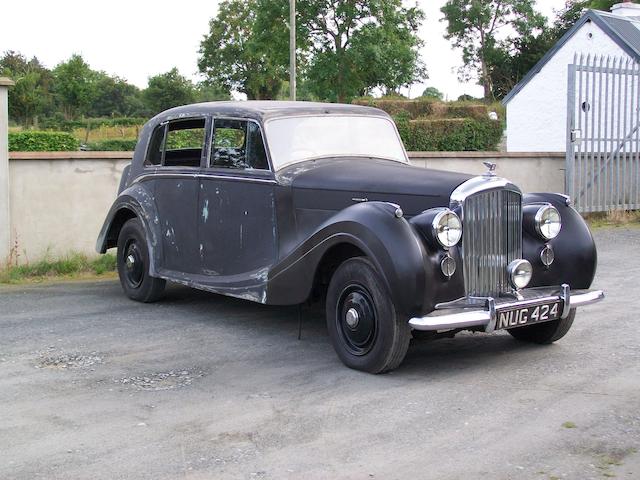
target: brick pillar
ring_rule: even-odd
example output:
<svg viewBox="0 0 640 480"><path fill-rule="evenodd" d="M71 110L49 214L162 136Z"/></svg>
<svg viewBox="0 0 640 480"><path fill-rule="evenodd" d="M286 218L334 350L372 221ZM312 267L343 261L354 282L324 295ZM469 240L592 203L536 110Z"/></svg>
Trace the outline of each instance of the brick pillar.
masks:
<svg viewBox="0 0 640 480"><path fill-rule="evenodd" d="M0 266L3 266L9 258L11 246L10 216L9 199L9 175L8 152L8 88L15 83L6 77L0 77Z"/></svg>

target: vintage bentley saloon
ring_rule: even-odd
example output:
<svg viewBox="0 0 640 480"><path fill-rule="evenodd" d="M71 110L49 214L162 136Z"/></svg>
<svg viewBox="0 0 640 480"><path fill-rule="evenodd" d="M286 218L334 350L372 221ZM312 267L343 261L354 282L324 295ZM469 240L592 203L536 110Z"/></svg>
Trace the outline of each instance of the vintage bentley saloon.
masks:
<svg viewBox="0 0 640 480"><path fill-rule="evenodd" d="M328 333L339 358L349 367L375 373L392 370L402 362L412 336L452 335L460 331L490 332L503 329L519 340L543 344L561 339L571 327L577 308L603 299L602 291L589 290L596 270L596 251L591 232L565 195L549 193L523 194L517 186L495 174L493 164L482 177L411 167L393 121L381 110L360 106L298 102L249 102L204 103L174 108L156 116L144 126L131 163L123 173L118 196L106 218L96 245L100 253L117 246L118 270L124 293L136 301L151 302L161 298L166 280L213 292L273 305L296 305L317 299L325 302Z"/></svg>

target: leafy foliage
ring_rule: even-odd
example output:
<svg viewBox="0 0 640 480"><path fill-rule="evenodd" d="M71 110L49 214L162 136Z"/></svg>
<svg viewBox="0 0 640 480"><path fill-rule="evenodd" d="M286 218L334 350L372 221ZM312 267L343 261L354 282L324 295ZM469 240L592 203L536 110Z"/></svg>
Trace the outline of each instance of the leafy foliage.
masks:
<svg viewBox="0 0 640 480"><path fill-rule="evenodd" d="M477 74L484 89L484 95L487 100L494 96L491 72L493 66L504 59L504 51L508 52L516 40L541 34L547 20L534 9L534 3L529 0L448 0L441 10L447 23L447 32L445 36L456 47L462 49L464 66L460 73L465 79L472 73ZM500 39L497 33L509 25L515 34Z"/></svg>
<svg viewBox="0 0 640 480"><path fill-rule="evenodd" d="M74 151L79 149L80 142L70 134L65 132L35 131L26 131L22 132L9 133L8 143L10 151Z"/></svg>
<svg viewBox="0 0 640 480"><path fill-rule="evenodd" d="M439 90L435 87L427 87L424 91L422 95L424 97L429 98L433 98L438 100L442 100L444 98L444 94Z"/></svg>
<svg viewBox="0 0 640 480"><path fill-rule="evenodd" d="M417 53L421 43L416 33L424 14L417 7L403 8L401 0L338 0L332 3L321 0L298 1L297 30L297 46L301 97L336 101L342 101L367 93L377 87L391 92L426 77L426 71ZM218 16L211 20L209 33L201 44L199 66L201 72L214 84L243 92L251 99L273 99L281 95L288 76L289 61L288 57L289 47L288 3L280 0L226 0L221 2Z"/></svg>
<svg viewBox="0 0 640 480"><path fill-rule="evenodd" d="M368 94L376 87L382 88L386 93L398 92L399 88L426 78L426 70L419 57L418 50L422 43L416 32L424 18L423 12L417 7L405 8L400 0L387 0L381 1L361 0L329 2L318 0L301 3L301 22L310 39L308 70L306 76L311 92L319 99L343 102L356 96Z"/></svg>
<svg viewBox="0 0 640 480"><path fill-rule="evenodd" d="M123 117L101 118L89 118L74 120L67 120L57 117L51 117L42 121L40 125L44 128L65 131L69 132L77 128L85 128L91 130L97 129L103 127L114 127L137 126L144 124L147 119L143 117Z"/></svg>
<svg viewBox="0 0 640 480"><path fill-rule="evenodd" d="M247 95L248 99L272 99L276 97L288 72L288 25L284 19L288 11L288 4L284 2L270 2L263 0L225 0L220 3L218 15L210 21L208 34L201 43L198 67L207 78L210 84L217 85L227 90L234 89Z"/></svg>
<svg viewBox="0 0 640 480"><path fill-rule="evenodd" d="M458 118L424 119L411 120L404 116L396 116L395 120L401 137L406 149L412 151L494 151L502 138L503 130L499 121L494 121L487 118L480 119L472 118Z"/></svg>
<svg viewBox="0 0 640 480"><path fill-rule="evenodd" d="M143 97L147 106L151 111L154 114L176 106L193 103L196 97L196 89L192 82L187 79L179 73L175 67L169 71L149 78L148 87L143 93Z"/></svg>
<svg viewBox="0 0 640 480"><path fill-rule="evenodd" d="M535 4L527 0L449 0L442 9L448 23L447 36L454 45L463 49L464 68L460 72L462 77L467 78L472 74L476 74L485 89L485 98L503 98L535 65L544 55L581 17L585 9L594 9L608 11L621 0L566 0L562 8L555 12L556 17L552 25L548 26L544 17L534 10ZM501 28L503 24L512 24L510 36L499 38L496 32Z"/></svg>
<svg viewBox="0 0 640 480"><path fill-rule="evenodd" d="M0 60L0 75L14 78L15 86L10 89L9 114L12 119L24 124L31 124L36 116L50 111L53 104L53 97L50 91L52 80L51 72L42 66L36 56L28 61L22 54L8 50Z"/></svg>
<svg viewBox="0 0 640 480"><path fill-rule="evenodd" d="M91 142L86 145L86 149L94 151L134 151L137 143L137 139L110 139L97 142Z"/></svg>

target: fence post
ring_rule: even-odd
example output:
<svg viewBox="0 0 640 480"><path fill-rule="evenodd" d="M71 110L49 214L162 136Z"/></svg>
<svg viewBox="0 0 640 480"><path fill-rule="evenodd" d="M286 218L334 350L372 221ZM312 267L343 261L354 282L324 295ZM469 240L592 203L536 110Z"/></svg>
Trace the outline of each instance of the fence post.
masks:
<svg viewBox="0 0 640 480"><path fill-rule="evenodd" d="M9 260L11 248L11 241L9 195L9 173L8 150L8 88L15 83L6 77L0 77L0 266L4 266L4 263Z"/></svg>

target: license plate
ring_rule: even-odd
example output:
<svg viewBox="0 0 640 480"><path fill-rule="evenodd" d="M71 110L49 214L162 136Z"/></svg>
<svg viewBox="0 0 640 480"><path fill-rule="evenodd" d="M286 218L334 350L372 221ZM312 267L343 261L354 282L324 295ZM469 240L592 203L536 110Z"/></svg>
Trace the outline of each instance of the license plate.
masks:
<svg viewBox="0 0 640 480"><path fill-rule="evenodd" d="M496 329L507 329L559 319L561 315L561 302L549 303L524 307L517 307L496 312L498 316L496 324Z"/></svg>

